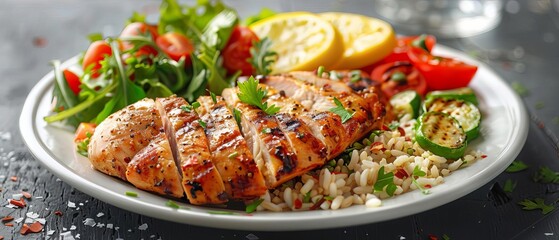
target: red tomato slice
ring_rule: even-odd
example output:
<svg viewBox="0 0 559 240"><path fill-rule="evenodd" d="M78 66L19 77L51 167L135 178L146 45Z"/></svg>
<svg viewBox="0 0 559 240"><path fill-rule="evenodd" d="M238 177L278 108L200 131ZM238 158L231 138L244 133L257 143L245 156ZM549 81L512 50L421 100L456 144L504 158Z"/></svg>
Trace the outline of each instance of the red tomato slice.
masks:
<svg viewBox="0 0 559 240"><path fill-rule="evenodd" d="M191 61L190 56L194 49L193 45L188 38L181 34L174 32L169 32L160 36L156 39L156 43L159 48L172 59L176 61L179 61L181 57L185 57L185 65L190 65Z"/></svg>
<svg viewBox="0 0 559 240"><path fill-rule="evenodd" d="M426 79L429 90L443 90L466 87L472 79L477 70L477 66L470 65L455 59L437 56L434 56L425 50L417 48L413 48L407 53L413 63Z"/></svg>
<svg viewBox="0 0 559 240"><path fill-rule="evenodd" d="M66 70L63 70L64 77L69 87L75 95L78 95L81 89L80 88L81 83L79 78L76 74L69 70L65 69Z"/></svg>
<svg viewBox="0 0 559 240"><path fill-rule="evenodd" d="M111 48L107 42L100 40L101 41L96 41L91 44L87 50L84 56L82 66L85 71L89 67L91 67L91 74L93 78L97 78L99 75L98 71L101 67L100 61L101 61L107 56L111 56L112 52Z"/></svg>
<svg viewBox="0 0 559 240"><path fill-rule="evenodd" d="M397 43L391 54L386 57L380 61L372 65L366 67L362 69L367 72L371 72L377 67L383 64L391 62L402 61L410 61L407 53L410 48L415 47L414 42L416 39L419 44L422 40L425 46L428 50L430 52L436 43L436 38L431 35L422 35L418 36L402 36L397 38Z"/></svg>
<svg viewBox="0 0 559 240"><path fill-rule="evenodd" d="M120 37L143 36L150 35L153 40L156 40L158 36L157 27L152 25L149 25L145 23L138 22L134 22L127 25L123 30L120 35ZM148 56L152 55L153 56L157 55L157 50L150 46L142 46L135 54L135 56L139 56L144 55ZM127 41L122 41L120 45L122 51L126 51L131 49L135 46L133 44Z"/></svg>
<svg viewBox="0 0 559 240"><path fill-rule="evenodd" d="M242 76L248 76L253 74L254 70L252 65L247 61L251 56L250 49L255 41L259 41L259 39L255 33L247 27L238 26L234 28L234 29L226 45L223 50L223 65L227 70L229 74L233 74L240 70Z"/></svg>
<svg viewBox="0 0 559 240"><path fill-rule="evenodd" d="M384 95L388 98L399 92L410 89L415 90L418 94L422 95L426 94L427 86L425 79L417 69L409 62L399 61L401 62L396 62L386 63L374 69L371 76L374 81L381 83L380 87Z"/></svg>
<svg viewBox="0 0 559 240"><path fill-rule="evenodd" d="M82 122L78 127L76 130L75 135L74 142L77 142L82 141L87 138L88 133L92 135L94 131L96 126L94 123L88 123Z"/></svg>

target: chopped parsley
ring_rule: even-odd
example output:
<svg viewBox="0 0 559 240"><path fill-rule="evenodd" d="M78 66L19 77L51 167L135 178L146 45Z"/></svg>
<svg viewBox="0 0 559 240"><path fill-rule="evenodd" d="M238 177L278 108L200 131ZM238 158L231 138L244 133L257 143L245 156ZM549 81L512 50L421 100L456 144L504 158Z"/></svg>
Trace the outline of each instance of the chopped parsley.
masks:
<svg viewBox="0 0 559 240"><path fill-rule="evenodd" d="M206 129L207 125L206 122L202 121L204 120L198 119L198 123L199 123L201 127L202 125L202 128Z"/></svg>
<svg viewBox="0 0 559 240"><path fill-rule="evenodd" d="M378 171L378 175L377 180L374 185L373 188L374 191L386 191L386 192L389 196L393 196L394 192L396 191L397 187L394 183L394 174L391 172L385 173L384 170L384 166L382 166Z"/></svg>
<svg viewBox="0 0 559 240"><path fill-rule="evenodd" d="M237 124L240 130L241 128L241 113L238 109L234 108L232 109L234 118L237 123Z"/></svg>
<svg viewBox="0 0 559 240"><path fill-rule="evenodd" d="M520 96L523 97L528 95L528 91L526 87L525 86L518 82L513 82L511 86L512 86L513 90Z"/></svg>
<svg viewBox="0 0 559 240"><path fill-rule="evenodd" d="M536 198L532 200L530 199L525 199L517 203L522 206L523 206L522 209L527 210L535 210L540 209L542 213L543 214L547 214L554 210L555 208L554 206L545 204L544 199L538 198Z"/></svg>
<svg viewBox="0 0 559 240"><path fill-rule="evenodd" d="M180 107L183 111L190 113L192 110L193 109L191 105L184 105Z"/></svg>
<svg viewBox="0 0 559 240"><path fill-rule="evenodd" d="M237 95L241 102L255 106L259 108L267 114L272 115L278 112L280 108L274 105L268 106L267 102L263 102L263 99L267 96L267 91L262 89L263 88L258 87L258 81L251 76L247 81L242 82L238 84L239 89L239 93Z"/></svg>
<svg viewBox="0 0 559 240"><path fill-rule="evenodd" d="M256 211L257 207L265 200L263 199L258 199L254 201L247 205L246 204L245 212L247 213L251 213L255 211Z"/></svg>
<svg viewBox="0 0 559 240"><path fill-rule="evenodd" d="M428 194L430 193L429 190L426 189L417 182L416 178L426 176L426 172L420 170L419 166L416 165L411 175L412 181L415 186L424 194Z"/></svg>
<svg viewBox="0 0 559 240"><path fill-rule="evenodd" d="M86 138L76 143L77 152L81 155L85 157L88 157L88 146L92 135L90 132L86 132Z"/></svg>
<svg viewBox="0 0 559 240"><path fill-rule="evenodd" d="M348 121L348 120L352 118L355 113L356 112L351 112L345 108L344 107L342 103L336 98L334 96L334 102L336 105L336 107L335 108L331 108L329 111L334 113L340 116L343 124L344 123Z"/></svg>
<svg viewBox="0 0 559 240"><path fill-rule="evenodd" d="M303 203L309 203L311 199L311 193L310 191L308 192L304 195L303 196Z"/></svg>
<svg viewBox="0 0 559 240"><path fill-rule="evenodd" d="M210 91L209 92L209 93L214 104L218 103L217 102L216 94Z"/></svg>
<svg viewBox="0 0 559 240"><path fill-rule="evenodd" d="M325 67L323 66L319 66L317 69L317 75L318 77L322 77L323 74L325 70Z"/></svg>
<svg viewBox="0 0 559 240"><path fill-rule="evenodd" d="M539 110L539 109L543 109L545 105L544 104L542 101L538 101L535 105L535 108Z"/></svg>
<svg viewBox="0 0 559 240"><path fill-rule="evenodd" d="M559 173L557 172L555 172L548 167L546 166L542 167L541 167L538 172L534 175L533 179L535 182L546 183L559 183Z"/></svg>
<svg viewBox="0 0 559 240"><path fill-rule="evenodd" d="M166 202L166 206L177 209L181 207L175 202L171 200L169 200Z"/></svg>
<svg viewBox="0 0 559 240"><path fill-rule="evenodd" d="M270 74L272 70L272 66L276 59L277 53L269 49L273 43L266 37L259 41L255 41L250 49L250 52L252 57L248 60L254 68L258 75L266 75Z"/></svg>
<svg viewBox="0 0 559 240"><path fill-rule="evenodd" d="M354 70L350 72L350 81L353 83L355 83L359 81L360 79L361 81L361 71L359 70Z"/></svg>
<svg viewBox="0 0 559 240"><path fill-rule="evenodd" d="M196 109L200 107L202 105L200 103L196 101L197 102L194 102L191 104L193 109Z"/></svg>
<svg viewBox="0 0 559 240"><path fill-rule="evenodd" d="M528 168L528 164L527 166L524 162L517 160L515 160L507 167L505 171L509 173L513 173L518 172L524 170Z"/></svg>
<svg viewBox="0 0 559 240"><path fill-rule="evenodd" d="M514 190L517 184L517 182L510 179L507 179L504 184L503 189L503 191L510 193L512 193Z"/></svg>
<svg viewBox="0 0 559 240"><path fill-rule="evenodd" d="M130 191L126 191L125 194L127 196L134 197L138 197L138 194L136 192Z"/></svg>
<svg viewBox="0 0 559 240"><path fill-rule="evenodd" d="M271 128L266 128L268 127L264 128L260 131L264 134L270 134L272 132Z"/></svg>
<svg viewBox="0 0 559 240"><path fill-rule="evenodd" d="M231 159L235 158L239 155L238 152L236 152L236 151L228 155L228 158Z"/></svg>

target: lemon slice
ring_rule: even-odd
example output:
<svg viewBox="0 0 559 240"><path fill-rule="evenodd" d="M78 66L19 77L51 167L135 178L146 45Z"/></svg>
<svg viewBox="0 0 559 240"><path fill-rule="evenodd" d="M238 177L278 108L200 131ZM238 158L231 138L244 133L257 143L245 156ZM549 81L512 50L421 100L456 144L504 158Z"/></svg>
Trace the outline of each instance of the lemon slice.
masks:
<svg viewBox="0 0 559 240"><path fill-rule="evenodd" d="M329 69L340 59L343 52L343 45L341 36L329 22L314 14L305 12L291 12L289 13L281 13L257 22L249 26L260 38L268 37L272 41L271 50L277 53L278 57L272 69L274 73L279 73L300 70L316 70L319 66L323 66Z"/></svg>
<svg viewBox="0 0 559 240"><path fill-rule="evenodd" d="M320 14L321 17L331 22L343 38L344 50L343 56L334 67L336 69L356 69L370 65L389 55L396 44L396 40L394 31L391 25L381 20L360 15L354 14L330 12Z"/></svg>

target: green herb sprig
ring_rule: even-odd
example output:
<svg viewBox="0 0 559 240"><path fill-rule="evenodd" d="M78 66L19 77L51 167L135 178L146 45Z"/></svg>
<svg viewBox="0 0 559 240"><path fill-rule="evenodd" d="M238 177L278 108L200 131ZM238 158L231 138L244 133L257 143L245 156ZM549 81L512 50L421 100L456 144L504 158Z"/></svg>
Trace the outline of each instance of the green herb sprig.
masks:
<svg viewBox="0 0 559 240"><path fill-rule="evenodd" d="M530 199L525 199L517 203L522 206L523 206L522 209L527 210L541 210L542 214L547 214L554 210L555 208L554 206L546 204L545 203L544 199L538 198L536 198L532 200Z"/></svg>
<svg viewBox="0 0 559 240"><path fill-rule="evenodd" d="M348 120L352 118L355 113L356 112L352 112L344 107L342 103L335 97L334 98L334 102L336 105L337 106L328 110L340 116L343 124L344 123L348 121Z"/></svg>
<svg viewBox="0 0 559 240"><path fill-rule="evenodd" d="M277 53L271 50L272 42L266 37L259 41L255 41L250 49L251 57L248 61L254 67L256 74L261 75L269 75L272 71L272 66L275 61L277 57Z"/></svg>
<svg viewBox="0 0 559 240"><path fill-rule="evenodd" d="M378 175L377 180L374 185L373 188L374 191L380 192L385 190L386 192L389 196L393 196L394 192L396 191L397 187L394 183L394 174L391 172L385 173L383 165L378 171Z"/></svg>
<svg viewBox="0 0 559 240"><path fill-rule="evenodd" d="M258 81L251 76L247 81L242 82L238 84L239 89L239 93L236 95L239 97L240 101L257 107L259 108L267 114L272 115L278 112L280 108L274 105L268 106L267 102L263 102L263 101L267 94L267 91L262 89L263 88L258 87Z"/></svg>

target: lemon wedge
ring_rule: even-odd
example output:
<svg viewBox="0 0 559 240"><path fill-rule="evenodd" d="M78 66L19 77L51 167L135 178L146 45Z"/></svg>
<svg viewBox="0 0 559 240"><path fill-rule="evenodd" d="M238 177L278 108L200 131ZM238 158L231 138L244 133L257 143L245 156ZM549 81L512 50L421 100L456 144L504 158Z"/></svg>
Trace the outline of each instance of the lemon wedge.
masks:
<svg viewBox="0 0 559 240"><path fill-rule="evenodd" d="M318 14L324 19L329 21L339 32L343 38L344 50L343 57L332 67L335 69L356 69L370 65L389 55L396 44L396 40L394 31L391 25L381 20L356 14L329 12Z"/></svg>
<svg viewBox="0 0 559 240"><path fill-rule="evenodd" d="M332 24L319 16L308 12L290 12L288 13L281 13L257 22L249 26L257 35L260 39L267 37L271 40L272 44L270 48L278 54L278 58L275 63L272 69L272 73L279 73L300 70L316 70L319 66L323 66L328 69L338 62L342 55L344 48L341 36L335 29Z"/></svg>

